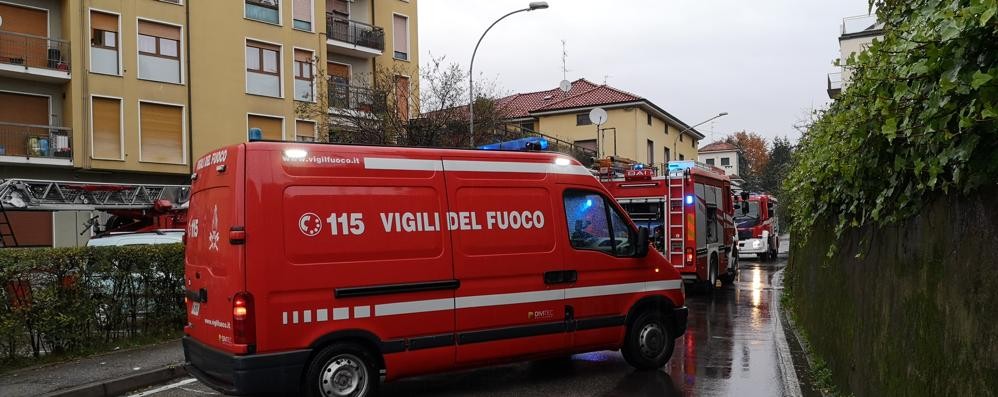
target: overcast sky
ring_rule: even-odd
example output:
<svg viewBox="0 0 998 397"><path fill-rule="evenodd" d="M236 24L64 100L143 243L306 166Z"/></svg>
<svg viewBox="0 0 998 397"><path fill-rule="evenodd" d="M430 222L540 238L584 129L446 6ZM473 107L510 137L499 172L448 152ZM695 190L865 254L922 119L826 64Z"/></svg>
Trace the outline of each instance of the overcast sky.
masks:
<svg viewBox="0 0 998 397"><path fill-rule="evenodd" d="M759 132L768 138L779 136L799 137L792 125L809 109L826 105L826 74L835 70L831 62L838 57L838 36L842 17L867 14L867 0L549 0L550 9L514 15L499 23L484 40L476 58L474 73L494 80L508 93L536 91L555 88L562 79L562 40L567 41L567 79L584 78L609 85L647 98L691 126L723 111L731 114L697 128L712 140L742 129ZM419 41L422 64L442 55L466 68L478 37L496 19L509 11L526 7L529 0L419 0Z"/></svg>

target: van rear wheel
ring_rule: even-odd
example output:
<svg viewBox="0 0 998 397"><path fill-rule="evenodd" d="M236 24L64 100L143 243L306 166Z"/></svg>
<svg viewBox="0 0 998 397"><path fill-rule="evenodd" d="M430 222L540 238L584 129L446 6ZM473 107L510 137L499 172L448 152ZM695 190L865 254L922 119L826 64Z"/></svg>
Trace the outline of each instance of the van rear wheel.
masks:
<svg viewBox="0 0 998 397"><path fill-rule="evenodd" d="M649 370L663 367L671 357L675 344L675 339L668 323L659 311L648 310L639 315L629 326L622 352L624 358L632 366L640 370Z"/></svg>
<svg viewBox="0 0 998 397"><path fill-rule="evenodd" d="M322 349L314 358L309 365L305 380L304 391L307 396L320 397L363 397L375 395L379 380L378 372L373 355L362 347L352 343L335 343Z"/></svg>

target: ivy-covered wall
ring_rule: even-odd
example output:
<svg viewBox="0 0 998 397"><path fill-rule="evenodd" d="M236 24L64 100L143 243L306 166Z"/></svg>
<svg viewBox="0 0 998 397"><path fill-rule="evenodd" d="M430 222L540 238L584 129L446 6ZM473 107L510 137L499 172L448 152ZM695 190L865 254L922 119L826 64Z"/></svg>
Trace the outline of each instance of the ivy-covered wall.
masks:
<svg viewBox="0 0 998 397"><path fill-rule="evenodd" d="M847 230L837 242L837 252L831 257L826 256L828 244L836 240L833 227L815 227L805 241L796 241L791 253L787 282L799 328L808 336L813 352L826 361L838 389L864 396L998 396L998 188L992 186L968 197L950 194L927 203L919 215L892 226L883 227L869 226Z"/></svg>

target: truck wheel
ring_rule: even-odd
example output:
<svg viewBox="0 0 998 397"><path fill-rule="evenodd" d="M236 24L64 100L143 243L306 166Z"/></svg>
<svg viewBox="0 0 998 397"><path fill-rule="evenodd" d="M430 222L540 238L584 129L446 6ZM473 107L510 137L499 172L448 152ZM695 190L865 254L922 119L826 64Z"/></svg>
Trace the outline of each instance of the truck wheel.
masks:
<svg viewBox="0 0 998 397"><path fill-rule="evenodd" d="M378 370L375 365L376 361L372 354L362 347L352 343L334 343L321 350L313 359L309 365L305 380L304 389L306 395L314 397L363 397L375 395L379 380Z"/></svg>
<svg viewBox="0 0 998 397"><path fill-rule="evenodd" d="M729 261L728 270L726 274L720 277L721 280L724 285L731 285L735 279L737 275L738 263L737 254L730 256Z"/></svg>
<svg viewBox="0 0 998 397"><path fill-rule="evenodd" d="M718 261L716 255L712 255L710 258L710 264L708 270L708 277L704 284L704 288L707 293L711 292L714 290L718 276Z"/></svg>
<svg viewBox="0 0 998 397"><path fill-rule="evenodd" d="M622 352L624 358L632 366L640 370L658 369L665 365L671 357L674 349L675 341L670 328L660 312L648 309L638 316L629 326Z"/></svg>

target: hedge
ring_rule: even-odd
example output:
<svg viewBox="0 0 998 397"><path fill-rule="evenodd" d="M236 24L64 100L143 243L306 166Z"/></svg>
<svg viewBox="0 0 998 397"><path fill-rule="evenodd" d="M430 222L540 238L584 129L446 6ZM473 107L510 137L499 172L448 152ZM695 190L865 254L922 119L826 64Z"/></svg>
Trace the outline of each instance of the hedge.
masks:
<svg viewBox="0 0 998 397"><path fill-rule="evenodd" d="M68 355L95 350L101 347L175 335L181 330L185 322L185 306L183 300L183 244L127 247L106 247L11 249L0 250L0 331L0 349L4 362L53 355Z"/></svg>

